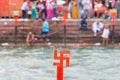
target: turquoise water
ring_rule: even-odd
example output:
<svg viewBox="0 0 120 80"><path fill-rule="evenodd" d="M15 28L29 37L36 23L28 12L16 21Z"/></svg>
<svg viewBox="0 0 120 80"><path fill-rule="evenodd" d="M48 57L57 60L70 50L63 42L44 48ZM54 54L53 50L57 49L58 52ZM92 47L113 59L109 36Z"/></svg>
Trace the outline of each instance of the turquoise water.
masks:
<svg viewBox="0 0 120 80"><path fill-rule="evenodd" d="M71 54L66 56L70 56L71 60L71 64L70 67L64 67L64 80L120 80L120 48L109 48L99 47L95 47L89 48L91 47L83 48L73 48L75 47L69 48L63 48L47 47L43 47L35 48L37 47L31 48L24 47L22 48L9 48L3 47L1 48L0 49L0 80L56 80L56 72L55 74L56 67L52 65L55 60L53 60L53 53L54 49L57 49L58 51L63 50L70 50L71 52Z"/></svg>

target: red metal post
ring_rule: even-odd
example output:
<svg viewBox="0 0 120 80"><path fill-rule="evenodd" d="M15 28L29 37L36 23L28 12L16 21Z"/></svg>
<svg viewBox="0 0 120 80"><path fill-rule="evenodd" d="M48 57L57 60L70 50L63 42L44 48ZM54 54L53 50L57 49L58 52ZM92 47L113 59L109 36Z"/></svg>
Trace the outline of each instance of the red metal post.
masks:
<svg viewBox="0 0 120 80"><path fill-rule="evenodd" d="M115 18L117 15L117 10L115 9L111 9L109 13L110 13L110 15L112 18L111 23L112 21L112 42L114 45L114 32L115 22Z"/></svg>
<svg viewBox="0 0 120 80"><path fill-rule="evenodd" d="M58 66L57 69L57 80L63 80L63 75L64 77L63 72L63 66Z"/></svg>
<svg viewBox="0 0 120 80"><path fill-rule="evenodd" d="M18 29L17 31L18 19L18 15L15 15L14 18L15 27L14 28L14 41L15 45L17 41L17 33Z"/></svg>
<svg viewBox="0 0 120 80"><path fill-rule="evenodd" d="M63 15L62 15L64 19L64 38L63 41L64 39L64 44L66 47L66 25L67 13L63 13Z"/></svg>
<svg viewBox="0 0 120 80"><path fill-rule="evenodd" d="M14 22L17 27L18 23L18 16L14 16L14 18L15 22Z"/></svg>

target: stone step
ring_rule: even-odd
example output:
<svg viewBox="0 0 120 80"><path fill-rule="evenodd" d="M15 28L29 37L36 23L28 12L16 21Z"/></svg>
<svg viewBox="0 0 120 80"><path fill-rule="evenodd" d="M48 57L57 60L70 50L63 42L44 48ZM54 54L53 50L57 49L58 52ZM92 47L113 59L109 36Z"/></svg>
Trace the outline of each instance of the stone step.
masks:
<svg viewBox="0 0 120 80"><path fill-rule="evenodd" d="M66 42L68 43L72 43L75 42L73 43L79 42L77 43L84 41L85 39L86 41L87 42L98 42L96 41L100 42L101 40L100 34L98 37L94 37L91 29L93 27L91 26L94 21L96 21L96 19L94 20L95 19L89 20L87 20L88 24L89 31L83 31L79 30L79 26L80 20L76 20L70 19L72 20L67 20L66 31L67 29L66 34L66 40L67 38ZM18 42L25 42L26 37L29 31L30 31L34 32L37 36L37 37L41 36L39 35L42 29L42 28L41 24L42 25L40 20L28 20L24 21L26 20L21 21L23 20L19 21L18 28L18 33L17 38ZM63 43L64 32L64 28L63 21L58 21L60 22L49 20L48 21L50 25L50 30L49 37L52 43ZM5 43L5 41L14 42L14 29L15 25L14 24L14 20L10 20L6 19L8 20L0 20L0 41L4 41ZM116 23L115 28L115 36L116 36L118 37L115 37L115 41L119 41L120 32L120 28L119 19ZM87 40L86 39L86 38L90 38L90 40ZM104 21L104 23L107 23L107 21ZM38 42L40 42L39 40Z"/></svg>
<svg viewBox="0 0 120 80"><path fill-rule="evenodd" d="M91 38L87 37L89 38L82 38L78 39L80 38L68 39L67 37L66 42L67 43L102 43L102 38L100 37L94 38L96 37L93 38L89 37ZM64 43L63 38L57 39L52 39L54 38L50 39L50 42L54 43L52 44L57 43ZM10 39L6 38L8 40L1 40L0 38L0 42L3 43L3 42L14 43L14 39ZM24 39L17 39L17 43L26 43L26 40ZM39 41L36 41L36 43L45 43L45 39L42 40L44 41L37 40ZM115 38L115 43L119 42L119 39L117 38ZM111 39L109 42L111 43Z"/></svg>

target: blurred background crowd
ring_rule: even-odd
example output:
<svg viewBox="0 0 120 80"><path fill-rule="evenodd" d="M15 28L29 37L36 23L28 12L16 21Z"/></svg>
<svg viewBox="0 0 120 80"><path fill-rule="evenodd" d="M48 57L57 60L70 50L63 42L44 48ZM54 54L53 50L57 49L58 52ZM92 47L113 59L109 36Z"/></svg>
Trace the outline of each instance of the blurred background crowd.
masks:
<svg viewBox="0 0 120 80"><path fill-rule="evenodd" d="M6 12L9 14L13 13L13 11L17 10L21 11L20 17L25 18L34 18L32 19L40 18L44 18L48 19L57 18L61 16L62 16L63 13L66 13L68 18L76 19L85 18L98 18L102 17L105 18L105 19L110 17L109 12L110 9L114 9L117 10L117 18L120 18L120 0L7 0L3 1L0 1L1 6L5 5L5 7L0 7L0 16L8 15L5 12ZM9 10L7 11L7 7ZM20 4L17 3L19 2ZM14 7L13 5L14 3ZM4 9L4 12L3 11Z"/></svg>

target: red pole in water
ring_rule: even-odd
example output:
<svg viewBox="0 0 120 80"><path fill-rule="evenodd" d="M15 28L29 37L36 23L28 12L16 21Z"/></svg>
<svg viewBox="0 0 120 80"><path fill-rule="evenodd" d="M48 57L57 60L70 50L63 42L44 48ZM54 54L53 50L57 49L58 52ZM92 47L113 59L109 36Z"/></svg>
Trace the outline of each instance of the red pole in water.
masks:
<svg viewBox="0 0 120 80"><path fill-rule="evenodd" d="M14 16L15 24L16 28L18 24L18 16L16 16L18 15Z"/></svg>
<svg viewBox="0 0 120 80"><path fill-rule="evenodd" d="M60 51L60 56L57 55L57 50L54 50L54 59L59 60L61 61L59 62L54 62L53 65L56 66L57 66L57 80L63 80L64 76L63 72L64 74L63 65L63 61L66 60L66 66L68 67L70 65L70 61L69 57L65 57L64 54L70 54L70 51L68 50Z"/></svg>
<svg viewBox="0 0 120 80"><path fill-rule="evenodd" d="M57 69L57 80L63 80L63 66L58 66Z"/></svg>

